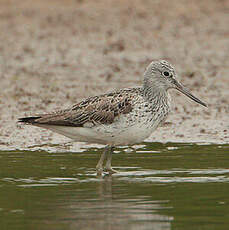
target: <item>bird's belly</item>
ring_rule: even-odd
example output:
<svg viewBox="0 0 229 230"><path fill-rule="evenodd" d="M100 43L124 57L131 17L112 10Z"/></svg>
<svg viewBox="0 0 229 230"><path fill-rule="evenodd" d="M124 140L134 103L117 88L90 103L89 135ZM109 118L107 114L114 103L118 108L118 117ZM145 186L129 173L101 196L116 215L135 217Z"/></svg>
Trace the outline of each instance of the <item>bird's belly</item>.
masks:
<svg viewBox="0 0 229 230"><path fill-rule="evenodd" d="M132 121L127 122L126 117L122 120L121 118L119 121L109 125L105 126L102 125L94 128L94 130L97 134L97 137L101 137L102 140L105 140L105 144L114 145L130 145L144 141L146 138L150 136L153 131L157 128L161 120L160 119L154 120L152 116L148 118L138 118Z"/></svg>
<svg viewBox="0 0 229 230"><path fill-rule="evenodd" d="M127 128L120 131L115 132L109 137L108 141L109 141L111 145L130 145L144 141L147 137L149 137L153 130L152 129L148 127L144 127L135 125Z"/></svg>
<svg viewBox="0 0 229 230"><path fill-rule="evenodd" d="M150 136L153 131L157 128L160 123L165 117L152 116L152 113L147 116L131 117L125 116L121 117L120 116L118 120L111 124L102 124L90 127L91 126L80 127L58 126L54 126L50 125L48 126L38 125L41 127L47 128L53 131L63 135L72 139L76 141L83 142L96 143L108 145L115 145L113 146L122 145L130 145L141 142L145 139Z"/></svg>

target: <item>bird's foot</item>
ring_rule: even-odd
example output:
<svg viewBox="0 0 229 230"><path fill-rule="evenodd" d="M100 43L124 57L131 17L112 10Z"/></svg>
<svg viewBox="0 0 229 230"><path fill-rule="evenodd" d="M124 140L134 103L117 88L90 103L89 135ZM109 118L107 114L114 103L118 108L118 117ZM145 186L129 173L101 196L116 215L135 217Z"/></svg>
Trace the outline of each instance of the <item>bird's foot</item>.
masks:
<svg viewBox="0 0 229 230"><path fill-rule="evenodd" d="M96 167L97 176L101 176L103 173L103 168L101 167Z"/></svg>
<svg viewBox="0 0 229 230"><path fill-rule="evenodd" d="M105 167L105 171L109 173L110 174L118 173L118 171L113 169L114 168L109 167Z"/></svg>

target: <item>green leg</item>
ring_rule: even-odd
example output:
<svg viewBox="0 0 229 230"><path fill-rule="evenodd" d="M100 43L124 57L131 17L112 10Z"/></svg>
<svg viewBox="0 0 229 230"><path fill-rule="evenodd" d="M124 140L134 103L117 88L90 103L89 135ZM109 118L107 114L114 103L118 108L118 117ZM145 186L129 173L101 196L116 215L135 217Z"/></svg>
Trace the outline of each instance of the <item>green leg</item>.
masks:
<svg viewBox="0 0 229 230"><path fill-rule="evenodd" d="M112 157L112 153L114 148L115 147L111 146L110 145L108 153L107 160L105 167L106 171L110 172L108 173L111 174L119 172L115 170L113 169L112 169L111 165Z"/></svg>
<svg viewBox="0 0 229 230"><path fill-rule="evenodd" d="M103 172L103 163L105 159L107 154L110 150L110 147L108 146L106 146L103 153L102 154L99 161L98 162L96 166L97 175L101 175Z"/></svg>

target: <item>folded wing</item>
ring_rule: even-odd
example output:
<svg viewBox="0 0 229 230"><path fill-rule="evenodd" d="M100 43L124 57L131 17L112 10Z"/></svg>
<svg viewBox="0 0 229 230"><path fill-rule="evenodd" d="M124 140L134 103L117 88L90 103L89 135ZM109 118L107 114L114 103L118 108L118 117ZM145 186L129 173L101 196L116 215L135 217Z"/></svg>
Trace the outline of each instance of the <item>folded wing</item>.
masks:
<svg viewBox="0 0 229 230"><path fill-rule="evenodd" d="M132 109L132 105L131 101L133 100L134 94L129 92L128 90L121 90L121 91L88 98L79 103L75 104L74 106L69 109L63 110L48 114L41 115L30 117L20 118L19 122L35 125L43 124L48 125L66 126L77 127L83 127L87 122L94 124L94 125L99 124L110 124L114 122L115 118L123 114L129 113Z"/></svg>

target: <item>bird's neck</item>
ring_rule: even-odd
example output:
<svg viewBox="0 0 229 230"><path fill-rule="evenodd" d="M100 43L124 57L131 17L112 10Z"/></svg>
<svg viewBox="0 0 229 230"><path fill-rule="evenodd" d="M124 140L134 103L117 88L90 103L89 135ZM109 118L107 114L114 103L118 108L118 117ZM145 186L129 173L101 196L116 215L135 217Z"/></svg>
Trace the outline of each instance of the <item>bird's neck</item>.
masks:
<svg viewBox="0 0 229 230"><path fill-rule="evenodd" d="M156 86L158 85L153 85L145 84L143 86L143 94L146 99L151 102L152 101L156 101L154 100L161 101L159 100L167 101L167 100L169 96L167 90L163 88Z"/></svg>

